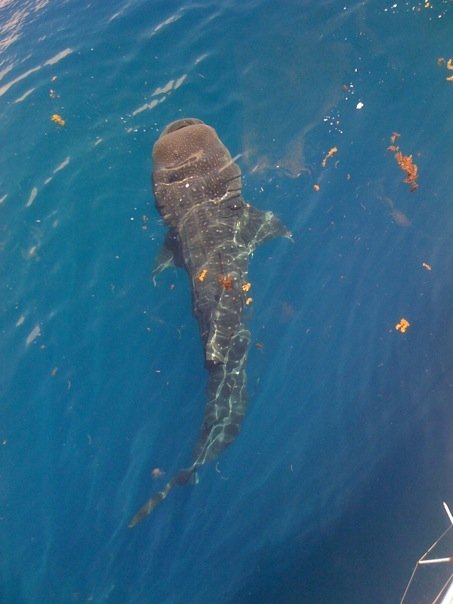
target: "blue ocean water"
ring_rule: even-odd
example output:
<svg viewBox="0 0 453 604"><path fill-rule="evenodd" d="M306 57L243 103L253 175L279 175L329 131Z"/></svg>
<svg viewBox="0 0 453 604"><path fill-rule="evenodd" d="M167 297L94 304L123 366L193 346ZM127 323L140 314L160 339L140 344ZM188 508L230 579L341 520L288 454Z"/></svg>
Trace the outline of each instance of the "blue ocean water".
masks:
<svg viewBox="0 0 453 604"><path fill-rule="evenodd" d="M453 502L452 343L453 339L452 232L453 85L447 59L452 59L453 1L289 1L88 1L6 0L0 3L0 123L3 144L0 159L0 603L7 604L86 602L123 604L168 603L398 603L415 562L447 525L440 502ZM253 338L248 365L250 408L239 439L212 466L201 469L199 486L175 490L152 516L132 531L126 525L132 514L177 469L188 464L202 418L206 374L186 274L175 269L162 274L154 287L150 275L166 231L155 210L150 185L150 149L164 125L182 116L195 116L214 126L233 155L241 153L245 198L260 209L272 209L293 232L294 244L278 239L258 249L249 263L254 303L248 319ZM389 146L393 131L401 134L395 144L418 165L418 190L411 192ZM429 580L411 601L432 602L436 579ZM394 329L402 317L411 323L405 334ZM151 478L153 467L166 472L162 479Z"/></svg>

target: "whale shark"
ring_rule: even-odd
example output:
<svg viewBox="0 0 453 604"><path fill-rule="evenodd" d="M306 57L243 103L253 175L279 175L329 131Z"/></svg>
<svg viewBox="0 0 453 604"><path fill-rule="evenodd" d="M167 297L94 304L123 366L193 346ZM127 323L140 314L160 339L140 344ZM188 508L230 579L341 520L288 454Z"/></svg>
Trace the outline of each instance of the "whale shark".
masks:
<svg viewBox="0 0 453 604"><path fill-rule="evenodd" d="M153 167L152 181L156 207L168 229L163 247L158 259L155 274L172 266L183 267L187 272L191 281L193 313L198 322L204 353L204 363L208 374L206 394L207 399L203 421L190 466L181 469L137 511L128 524L133 528L156 508L176 485L195 484L198 480L197 469L215 459L238 435L247 405L246 365L251 336L244 317L244 310L252 300L249 295L248 268L249 257L261 243L279 236L291 239L291 233L271 211L259 211L243 199L241 170L236 161L239 156L233 158L212 127L195 118L184 118L171 123L164 128L154 145L152 153Z"/></svg>

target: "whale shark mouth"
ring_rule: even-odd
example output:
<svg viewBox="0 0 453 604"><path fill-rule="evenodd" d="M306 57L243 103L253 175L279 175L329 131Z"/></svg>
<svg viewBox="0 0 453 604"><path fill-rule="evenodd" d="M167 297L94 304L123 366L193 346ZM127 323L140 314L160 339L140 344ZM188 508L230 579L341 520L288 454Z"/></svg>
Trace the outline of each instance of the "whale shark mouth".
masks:
<svg viewBox="0 0 453 604"><path fill-rule="evenodd" d="M184 119L177 120L171 123L165 128L160 136L161 137L174 132L183 128L186 127L198 124L202 124L205 123L201 120L196 118L182 118Z"/></svg>

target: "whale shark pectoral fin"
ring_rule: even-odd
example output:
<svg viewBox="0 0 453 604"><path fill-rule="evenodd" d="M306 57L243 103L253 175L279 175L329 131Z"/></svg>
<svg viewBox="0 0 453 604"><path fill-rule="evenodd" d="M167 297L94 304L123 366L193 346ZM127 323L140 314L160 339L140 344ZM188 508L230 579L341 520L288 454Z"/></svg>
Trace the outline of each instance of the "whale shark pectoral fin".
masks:
<svg viewBox="0 0 453 604"><path fill-rule="evenodd" d="M168 268L184 266L179 248L179 241L175 232L171 228L167 233L164 243L159 254L158 254L152 274L153 283L156 284L155 281L156 276Z"/></svg>
<svg viewBox="0 0 453 604"><path fill-rule="evenodd" d="M156 260L155 266L152 272L153 281L155 281L155 277L162 272L168 268L175 267L174 257L173 253L169 249L164 246L158 256Z"/></svg>
<svg viewBox="0 0 453 604"><path fill-rule="evenodd" d="M245 213L246 217L246 221L243 228L243 236L245 242L249 247L251 253L262 243L277 237L282 236L292 240L292 234L271 211L264 212L257 209L250 205L246 209Z"/></svg>

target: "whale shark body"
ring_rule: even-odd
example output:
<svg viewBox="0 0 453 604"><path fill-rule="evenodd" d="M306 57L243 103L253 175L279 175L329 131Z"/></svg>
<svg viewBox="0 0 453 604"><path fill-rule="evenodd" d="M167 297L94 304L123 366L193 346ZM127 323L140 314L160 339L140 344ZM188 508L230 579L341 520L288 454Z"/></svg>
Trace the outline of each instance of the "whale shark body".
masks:
<svg viewBox="0 0 453 604"><path fill-rule="evenodd" d="M251 336L244 320L244 309L251 300L248 296L249 284L247 280L249 256L260 243L278 236L291 238L291 234L271 212L262 212L245 202L241 194L241 170L212 127L195 118L185 118L169 124L162 132L153 148L153 188L157 208L168 228L164 246L158 260L157 273L170 266L184 267L190 277L192 289L193 312L198 321L208 375L206 408L200 434L194 450L192 463L189 467L182 469L142 506L129 523L129 527L135 526L156 508L167 496L174 486L197 482L197 468L217 457L238 435L247 404L246 377L246 362Z"/></svg>

